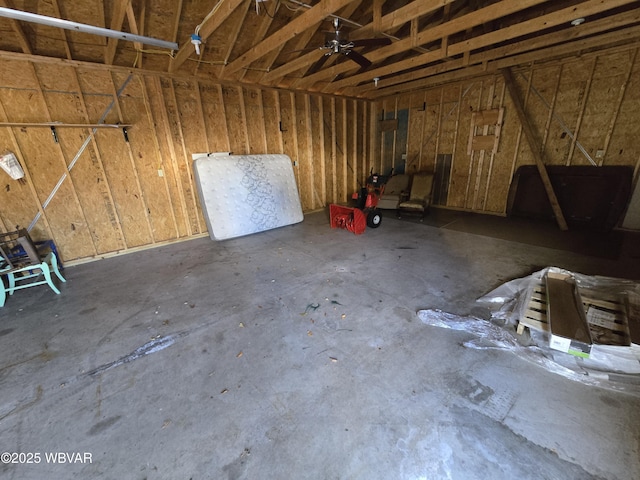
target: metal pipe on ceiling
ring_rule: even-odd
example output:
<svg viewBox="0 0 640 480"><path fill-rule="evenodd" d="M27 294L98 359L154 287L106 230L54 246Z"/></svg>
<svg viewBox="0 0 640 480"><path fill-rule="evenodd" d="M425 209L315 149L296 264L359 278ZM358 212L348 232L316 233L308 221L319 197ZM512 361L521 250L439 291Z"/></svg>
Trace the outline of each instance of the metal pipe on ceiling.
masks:
<svg viewBox="0 0 640 480"><path fill-rule="evenodd" d="M179 48L177 43L154 38L109 29L95 26L42 15L3 7L0 7L0 17L10 18L16 20L30 22L79 32L107 37L133 42L139 42L146 45L175 50Z"/></svg>

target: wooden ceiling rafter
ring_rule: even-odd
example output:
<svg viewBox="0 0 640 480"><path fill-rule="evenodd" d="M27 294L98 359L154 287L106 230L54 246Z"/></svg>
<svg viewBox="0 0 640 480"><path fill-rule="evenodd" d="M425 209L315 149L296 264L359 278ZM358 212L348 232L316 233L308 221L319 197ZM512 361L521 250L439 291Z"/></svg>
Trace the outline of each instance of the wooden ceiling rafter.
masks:
<svg viewBox="0 0 640 480"><path fill-rule="evenodd" d="M426 2L423 0L416 0L407 5L382 17L379 22L379 28L381 32L391 30L401 26L412 18L430 13L440 8L442 3L448 4L454 0L441 0L437 2ZM270 72L263 79L268 85L277 85L278 80L294 71L307 67L317 61L320 57L319 51L313 51L308 54L302 56ZM351 33L353 39L363 38L374 33L375 31L372 24L367 24ZM322 77L323 73L319 72L313 75L317 77ZM338 72L337 74L345 72Z"/></svg>
<svg viewBox="0 0 640 480"><path fill-rule="evenodd" d="M299 35L295 37L291 49L293 52L298 51L307 51L311 50L317 55L316 61L322 56L317 53L321 52L320 48L309 47L309 43L313 37L322 27L324 23L324 20L319 22L314 26L308 28ZM338 17L349 18L360 7L364 0L357 0L352 2L336 13ZM306 63L308 62L300 62L300 71L305 72L311 66L313 62ZM270 73L271 69L269 69L262 77L261 82L268 83L264 81L264 77ZM285 44L278 48L281 51ZM294 60L290 60L290 62L295 62L295 58Z"/></svg>
<svg viewBox="0 0 640 480"><path fill-rule="evenodd" d="M59 29L59 34L63 42L66 56L68 60L73 60L68 33L67 30ZM52 5L55 14L57 18L61 18L61 13L59 5L58 0L52 0Z"/></svg>
<svg viewBox="0 0 640 480"><path fill-rule="evenodd" d="M131 3L131 0L116 0L114 1L110 27L113 30L121 31L122 30L127 10ZM118 39L111 37L107 41L107 46L105 50L105 64L109 65L113 64L114 59L118 43Z"/></svg>
<svg viewBox="0 0 640 480"><path fill-rule="evenodd" d="M617 40L618 35L605 33L614 25L620 27L640 23L640 11L620 13L584 24L579 29L563 30L543 35L534 39L529 39L499 47L483 52L472 54L469 61L469 65L478 65L539 49L550 48L560 48L563 44L588 37L597 34L604 34L596 38L601 40L603 46ZM461 58L456 60L431 66L418 70L380 80L379 85L380 89L402 84L460 69L466 66ZM350 94L365 95L377 88L368 84L351 87Z"/></svg>
<svg viewBox="0 0 640 480"><path fill-rule="evenodd" d="M584 58L588 57L587 51L596 54L600 51L605 50L624 48L634 48L628 44L640 42L640 26L636 25L619 31L609 32L598 37L580 39L562 44L510 56L503 58L498 58L468 67L433 75L410 82L390 86L378 89L375 95L361 95L371 99L378 99L403 93L467 79L480 76L493 75L503 68L547 62L557 59L567 59L577 56Z"/></svg>
<svg viewBox="0 0 640 480"><path fill-rule="evenodd" d="M242 27L251 7L249 4L249 8L245 8L242 17L239 18L235 25L233 25L230 37L231 41L230 41L224 57L223 63L216 68L216 73L218 78L225 78L225 65L227 65L232 54L233 47L237 42L242 29ZM268 21L262 21L257 33L255 36L259 39L262 39L268 30L268 26L271 24L272 18L267 17ZM246 70L240 70L236 72L234 76L227 78L240 81L246 72ZM265 29L264 27L265 23L267 24Z"/></svg>
<svg viewBox="0 0 640 480"><path fill-rule="evenodd" d="M470 27L479 25L491 18L503 16L543 3L548 0L521 0L517 2L510 0L502 0L489 6L452 19L438 26L421 31L414 40L409 37L376 50L369 55L369 59L375 63L393 55L407 51L413 48L415 44L422 45L439 40L444 37L463 31ZM330 71L322 71L303 79L298 86L302 88L311 88L317 81L324 81L328 78L333 78L341 73L345 73L351 69L351 65L342 65Z"/></svg>
<svg viewBox="0 0 640 480"><path fill-rule="evenodd" d="M223 24L226 19L232 14L234 10L248 0L227 0L221 3L215 14L202 23L199 34L203 42L219 27ZM191 55L195 53L194 46L187 40L171 60L169 66L169 73L174 73Z"/></svg>
<svg viewBox="0 0 640 480"><path fill-rule="evenodd" d="M137 18L131 2L129 2L126 11L127 20L131 30L131 33L138 35L144 35L144 23L146 8L146 2L142 1L141 4L139 16L139 22ZM140 42L134 42L134 46L137 54L135 64L135 68L142 68L143 60L143 54L144 44Z"/></svg>
<svg viewBox="0 0 640 480"><path fill-rule="evenodd" d="M21 25L17 20L9 19L10 24L12 29L16 35L21 48L24 54L33 54L32 49L28 39ZM14 8L10 0L0 0L0 6L7 8Z"/></svg>
<svg viewBox="0 0 640 480"><path fill-rule="evenodd" d="M71 62L87 62L112 68L134 68L161 74L207 77L221 82L372 99L383 97L394 91L406 91L419 85L483 73L499 65L515 66L519 59L542 58L537 54L571 55L580 44L588 48L608 48L615 42L634 42L634 27L640 25L640 4L634 0L384 0L266 0L259 5L253 0L211 0L207 2L176 0L53 0L46 2L27 0L0 0L0 6L100 27L149 38L170 40L181 45L174 51L145 49L144 38L132 43L107 36L91 37L84 33L22 19L0 18L3 32L1 57L6 58L7 54L43 57ZM384 36L393 40L385 47L364 47L356 51L373 63L365 70L341 55L333 55L317 69L312 69L326 52L326 31L333 31L327 20L338 18L342 38L357 40ZM202 40L198 57L190 36L197 30ZM572 28L569 22L577 17L586 17L586 23Z"/></svg>
<svg viewBox="0 0 640 480"><path fill-rule="evenodd" d="M278 31L263 40L248 51L233 61L225 67L225 75L229 75L253 62L286 42L308 28L316 24L320 21L348 4L354 0L320 0L320 2L314 5L311 9L307 10L295 18Z"/></svg>

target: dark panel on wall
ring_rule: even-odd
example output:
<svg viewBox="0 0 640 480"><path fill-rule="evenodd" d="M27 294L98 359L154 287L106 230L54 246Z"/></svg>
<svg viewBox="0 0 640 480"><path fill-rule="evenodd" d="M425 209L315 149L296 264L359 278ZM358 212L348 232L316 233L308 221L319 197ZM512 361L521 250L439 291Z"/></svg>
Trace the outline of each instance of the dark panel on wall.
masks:
<svg viewBox="0 0 640 480"><path fill-rule="evenodd" d="M593 167L585 166L548 166L547 169L555 192L567 222L571 228L583 228L593 230L610 230L616 226L628 202L631 191L633 169L625 166ZM553 220L553 213L536 165L524 165L516 171L509 195L508 216Z"/></svg>

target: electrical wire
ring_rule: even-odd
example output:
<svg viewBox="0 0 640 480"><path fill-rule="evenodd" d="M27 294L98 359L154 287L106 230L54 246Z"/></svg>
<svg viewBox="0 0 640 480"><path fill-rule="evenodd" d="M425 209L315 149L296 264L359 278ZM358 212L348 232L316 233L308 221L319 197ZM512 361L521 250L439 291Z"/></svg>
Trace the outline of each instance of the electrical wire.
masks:
<svg viewBox="0 0 640 480"><path fill-rule="evenodd" d="M136 49L136 56L133 63L132 68L136 67L140 59L140 55L143 53L148 54L156 54L167 55L172 58L175 58L175 55L173 51L167 52L168 51L158 50Z"/></svg>
<svg viewBox="0 0 640 480"><path fill-rule="evenodd" d="M200 30L204 23L206 23L217 11L220 7L224 0L219 0L218 2L212 9L205 17L201 23L195 28L195 34L198 35Z"/></svg>
<svg viewBox="0 0 640 480"><path fill-rule="evenodd" d="M273 14L269 13L268 8L264 4L263 8L266 15L271 18L274 19L277 11L280 6L281 2L281 0L277 0L274 7L273 12ZM264 3L264 0L261 2L258 0L256 0L256 14L258 15L260 14L259 9L259 5L260 3Z"/></svg>

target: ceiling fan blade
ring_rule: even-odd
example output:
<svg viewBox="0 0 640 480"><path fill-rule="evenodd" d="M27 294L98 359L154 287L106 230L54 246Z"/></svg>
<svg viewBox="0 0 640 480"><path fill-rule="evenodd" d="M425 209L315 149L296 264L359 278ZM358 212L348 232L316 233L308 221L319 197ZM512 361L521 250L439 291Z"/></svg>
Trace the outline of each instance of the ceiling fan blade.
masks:
<svg viewBox="0 0 640 480"><path fill-rule="evenodd" d="M352 43L354 47L365 47L384 46L392 44L390 38L370 38L368 39L353 40L349 43Z"/></svg>
<svg viewBox="0 0 640 480"><path fill-rule="evenodd" d="M330 55L326 54L325 54L317 61L307 70L306 75L310 75L315 73L319 71L326 62Z"/></svg>
<svg viewBox="0 0 640 480"><path fill-rule="evenodd" d="M368 67L373 63L370 61L362 55L352 50L347 50L342 52L348 58L359 64L363 69Z"/></svg>

